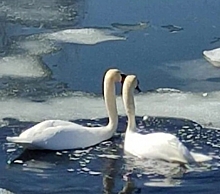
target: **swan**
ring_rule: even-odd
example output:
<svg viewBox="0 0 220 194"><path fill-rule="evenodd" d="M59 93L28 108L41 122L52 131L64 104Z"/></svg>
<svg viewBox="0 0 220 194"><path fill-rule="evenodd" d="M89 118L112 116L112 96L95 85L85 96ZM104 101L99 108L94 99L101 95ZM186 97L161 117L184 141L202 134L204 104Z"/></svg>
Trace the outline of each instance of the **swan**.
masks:
<svg viewBox="0 0 220 194"><path fill-rule="evenodd" d="M98 127L88 127L77 124L72 122L60 120L47 120L37 124L21 133L19 136L13 137L6 137L7 141L22 145L25 149L35 149L58 150L63 150L80 148L84 148L95 145L99 143L112 137L117 128L118 122L118 117L116 104L115 89L115 82L123 82L124 78L126 75L122 73L117 69L109 69L105 74L103 82L104 91L104 98L107 111L109 117L109 121L107 125Z"/></svg>
<svg viewBox="0 0 220 194"><path fill-rule="evenodd" d="M213 159L210 157L202 154L190 152L177 137L171 134L162 132L157 132L149 134L141 134L137 132L135 117L134 89L138 85L138 81L136 75L127 75L124 81L122 92L123 101L128 120L124 143L124 151L130 154L143 159L150 159L163 160L172 163L187 164L207 161Z"/></svg>

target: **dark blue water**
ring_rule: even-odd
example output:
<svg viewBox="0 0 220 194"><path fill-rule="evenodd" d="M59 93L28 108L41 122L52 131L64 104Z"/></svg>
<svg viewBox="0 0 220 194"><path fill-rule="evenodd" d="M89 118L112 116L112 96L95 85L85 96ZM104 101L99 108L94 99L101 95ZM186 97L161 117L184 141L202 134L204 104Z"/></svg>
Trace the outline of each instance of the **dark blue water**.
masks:
<svg viewBox="0 0 220 194"><path fill-rule="evenodd" d="M219 47L220 27L220 2L215 0L186 1L132 1L100 0L96 1L70 0L54 0L50 1L42 0L21 0L17 2L10 0L2 0L0 4L0 99L0 146L0 188L6 189L14 193L159 193L218 193L219 173L219 131L191 121L200 116L206 118L211 127L212 123L205 114L206 110L212 116L212 110L207 110L210 102L210 108L215 102L217 108L213 111L213 115L220 115L218 98L212 97L213 92L218 92L220 88L219 79L220 69L215 68L203 58L202 51ZM126 127L126 117L120 117L119 124L116 135L110 140L85 150L54 152L27 151L6 142L5 136L18 135L23 130L47 118L60 118L71 119L81 124L106 124L107 119L102 117L96 120L89 120L95 116L96 111L89 113L85 110L85 118L75 112L69 114L68 107L78 105L64 103L67 96L77 100L76 92L81 92L86 105L95 103L101 94L101 83L103 74L109 67L116 67L127 73L133 73L137 75L140 81L140 85L144 93L159 88L173 88L186 92L195 97L196 92L208 92L208 96L214 100L201 103L204 110L186 120L174 118L175 114L168 117L149 117L147 121L143 123L141 115L137 117L139 125L144 133L156 131L168 131L176 135L191 149L201 153L213 155L215 160L200 166L191 166L187 169L180 167L169 166L155 162L145 164L145 161L137 161L123 154L123 145L124 131ZM75 39L76 35L65 36L69 41L63 41L57 38L50 40L50 34L61 30L88 27L104 32L105 37L109 33L116 38L124 38L124 40L101 41L96 44L90 44L86 42L78 44ZM49 100L54 100L60 107L53 109L55 105ZM147 106L138 108L143 113ZM48 109L52 109L51 115L46 114ZM166 105L166 97L161 99ZM165 109L161 113L161 115L167 113ZM36 102L33 107L29 102ZM186 107L181 106L179 112ZM94 104L99 107L100 103ZM94 38L96 34L89 38Z"/></svg>
<svg viewBox="0 0 220 194"><path fill-rule="evenodd" d="M158 170L159 175L150 169L145 169L136 164L130 159L124 157L122 147L122 135L126 126L126 117L120 117L120 121L118 133L115 137L108 141L91 148L85 150L57 152L41 151L24 151L18 148L15 152L8 150L16 147L5 145L1 152L2 158L1 163L1 187L8 189L16 193L81 193L90 192L101 193L105 191L107 193L117 193L124 189L130 190L136 193L145 193L150 191L154 193L159 193L175 192L184 193L189 190L198 194L202 189L203 193L217 192L216 184L218 184L219 177L217 159L203 166L197 167L196 171L188 172L180 167L170 168L166 168L166 170ZM137 118L140 126L144 126L147 131L164 131L168 130L179 137L191 149L195 147L195 150L205 153L214 152L217 156L219 153L219 149L213 147L206 142L214 142L216 146L219 142L220 133L212 130L204 129L193 121L168 118L149 118L147 122L143 123L141 118ZM35 123L21 122L8 119L8 127L1 127L1 137L13 134L11 128L17 134L21 133L21 129L28 127ZM105 124L107 119L101 119L93 123L97 123ZM90 120L78 120L77 122L82 124ZM1 144L5 143L4 138L1 138ZM166 184L163 185L164 180ZM9 151L6 155L7 150Z"/></svg>
<svg viewBox="0 0 220 194"><path fill-rule="evenodd" d="M94 147L83 150L54 152L46 151L24 151L20 148L16 148L15 145L4 144L6 135L13 135L12 130L13 129L14 134L19 134L21 130L35 124L30 122L23 122L10 119L6 119L9 125L1 128L1 144L4 145L1 151L2 158L1 161L1 187L17 193L84 193L88 192L101 193L117 193L123 189L128 192L139 193L147 193L145 192L160 193L174 192L184 193L188 191L195 193L216 193L219 179L218 160L216 159L209 163L196 167L191 165L191 169L186 169L178 166L170 167L164 164L154 163L155 168L151 170L152 166L142 161L138 161L125 157L122 148L123 133L126 126L126 118L121 116L117 135L110 140L102 143ZM211 129L204 129L196 123L189 120L171 118L151 117L144 123L141 117L137 117L138 125L145 128L142 132L147 133L157 131L168 131L178 136L189 148L201 153L211 153L215 155L219 155L219 149L208 143L209 141L218 146L220 133ZM92 124L104 124L108 121L105 118L98 121L93 121ZM81 124L91 122L90 120L75 120Z"/></svg>

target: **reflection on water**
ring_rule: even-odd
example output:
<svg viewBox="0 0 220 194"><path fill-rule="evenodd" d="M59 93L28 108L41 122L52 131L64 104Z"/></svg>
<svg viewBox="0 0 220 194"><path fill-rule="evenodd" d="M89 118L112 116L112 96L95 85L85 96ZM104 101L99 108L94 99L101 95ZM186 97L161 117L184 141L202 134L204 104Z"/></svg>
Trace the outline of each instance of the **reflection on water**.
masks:
<svg viewBox="0 0 220 194"><path fill-rule="evenodd" d="M195 123L188 120L181 120L173 118L150 118L144 123L141 117L137 117L139 128L146 133L157 131L167 131L178 136L190 149L214 156L213 161L197 166L192 165L186 167L182 167L175 164L169 164L165 162L148 160L144 161L123 153L123 144L124 132L126 125L126 117L120 117L119 124L118 133L111 139L91 148L81 150L57 151L32 151L24 150L12 144L8 144L4 138L5 135L11 135L12 130L18 135L22 129L34 124L26 122L13 121L7 126L1 128L1 137L0 142L4 143L4 151L1 153L4 157L8 164L2 162L1 166L7 166L3 170L0 177L1 182L0 187L6 188L19 193L33 192L37 193L60 192L70 193L79 191L83 193L92 189L93 192L99 193L103 191L105 193L127 193L147 191L149 187L181 187L185 188L193 177L204 173L211 176L213 172L218 171L219 165L218 159L215 156L219 156L219 149L213 145L220 145L219 138L220 132L201 128ZM104 124L108 121L104 118L99 120L77 120L74 121L84 125L89 122L94 124L99 123ZM195 133L202 136L200 139ZM3 176L7 173L6 180ZM34 182L36 185L30 187ZM6 183L10 181L10 186ZM62 178L66 176L65 181ZM47 184L43 184L46 180Z"/></svg>

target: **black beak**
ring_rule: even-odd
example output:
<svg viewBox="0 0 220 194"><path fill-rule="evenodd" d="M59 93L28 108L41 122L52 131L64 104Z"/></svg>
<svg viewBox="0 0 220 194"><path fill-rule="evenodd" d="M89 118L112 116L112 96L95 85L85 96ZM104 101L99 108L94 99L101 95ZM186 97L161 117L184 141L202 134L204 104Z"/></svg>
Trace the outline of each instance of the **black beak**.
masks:
<svg viewBox="0 0 220 194"><path fill-rule="evenodd" d="M142 92L139 86L139 80L137 80L137 85L135 89L138 93Z"/></svg>
<svg viewBox="0 0 220 194"><path fill-rule="evenodd" d="M138 93L142 92L140 88L139 89L139 85L137 85L135 89Z"/></svg>

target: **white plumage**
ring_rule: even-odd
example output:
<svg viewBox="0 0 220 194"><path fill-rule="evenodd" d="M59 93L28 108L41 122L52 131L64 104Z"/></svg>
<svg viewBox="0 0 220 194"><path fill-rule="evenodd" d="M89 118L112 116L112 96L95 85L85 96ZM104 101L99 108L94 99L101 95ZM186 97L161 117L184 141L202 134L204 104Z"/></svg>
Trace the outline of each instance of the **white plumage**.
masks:
<svg viewBox="0 0 220 194"><path fill-rule="evenodd" d="M117 127L118 123L118 115L116 106L115 91L115 82L120 82L122 78L119 70L115 69L111 69L106 72L104 80L104 95L106 107L108 114L109 118L109 122L107 126L95 127L86 127L72 122L59 120L47 120L40 123L30 128L23 132L17 137L7 137L7 140L21 145L25 148L32 149L38 149L61 150L83 148L91 146L99 143L112 137Z"/></svg>
<svg viewBox="0 0 220 194"><path fill-rule="evenodd" d="M135 75L130 75L126 77L123 87L123 100L126 112L128 119L128 123L125 136L124 146L124 150L129 153L140 158L156 159L163 160L170 162L180 163L183 164L197 162L202 162L213 159L211 157L201 154L190 152L183 144L178 138L171 134L162 132L147 134L141 134L137 132L135 117L134 91L134 90L137 85L137 79Z"/></svg>

